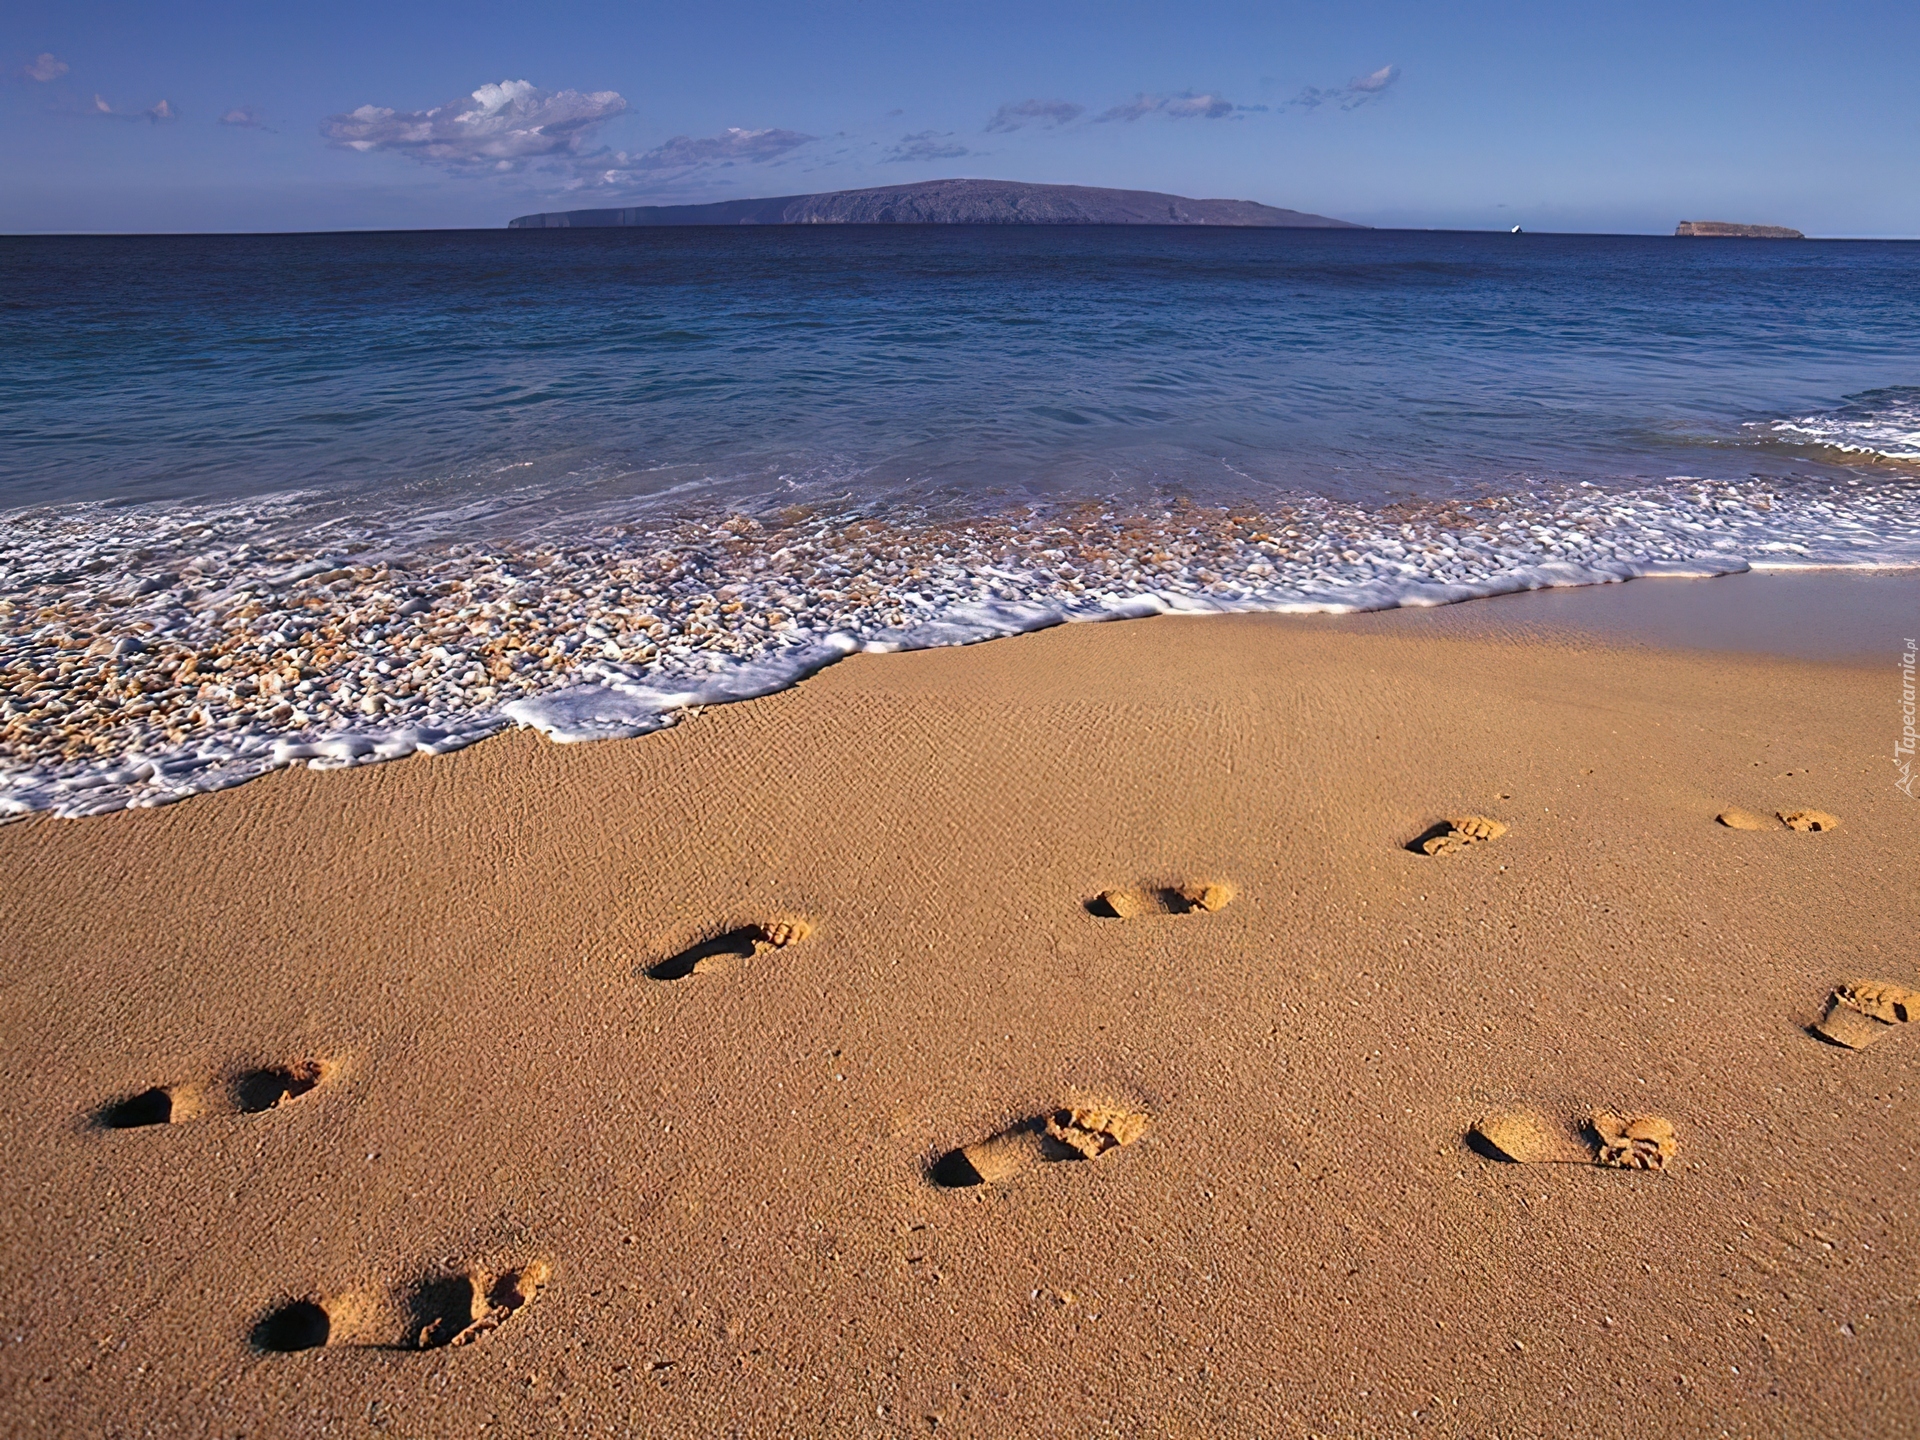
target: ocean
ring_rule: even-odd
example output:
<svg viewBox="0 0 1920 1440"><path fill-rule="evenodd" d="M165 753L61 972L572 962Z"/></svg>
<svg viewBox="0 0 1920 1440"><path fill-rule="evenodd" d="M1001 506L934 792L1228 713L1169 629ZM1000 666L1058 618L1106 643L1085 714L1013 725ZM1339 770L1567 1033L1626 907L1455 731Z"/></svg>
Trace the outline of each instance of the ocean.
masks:
<svg viewBox="0 0 1920 1440"><path fill-rule="evenodd" d="M1222 610L1337 611L1440 604L1524 589L1765 567L1920 566L1920 244L1355 231L838 227L0 239L0 813L86 815L219 789L284 764L344 765L454 748L518 723L567 741L644 733L720 701L768 693L848 653L978 641L1069 621Z"/></svg>

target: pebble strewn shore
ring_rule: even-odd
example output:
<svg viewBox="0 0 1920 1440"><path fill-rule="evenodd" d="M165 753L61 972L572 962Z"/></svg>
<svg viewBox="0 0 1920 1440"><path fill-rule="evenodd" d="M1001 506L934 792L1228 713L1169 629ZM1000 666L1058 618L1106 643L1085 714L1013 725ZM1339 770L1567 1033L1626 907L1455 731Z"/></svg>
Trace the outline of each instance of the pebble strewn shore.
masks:
<svg viewBox="0 0 1920 1440"><path fill-rule="evenodd" d="M457 745L499 728L503 704L569 684L589 664L662 679L771 655L835 632L870 638L926 623L957 607L1037 603L1083 614L1149 594L1221 608L1365 608L1473 594L1497 577L1546 565L1579 569L1708 555L1843 560L1903 544L1920 557L1920 517L1900 517L1889 502L1840 490L1784 498L1761 486L1695 486L1684 492L1618 494L1582 488L1549 505L1519 497L1373 511L1312 499L1258 513L1193 506L1127 516L1094 507L952 525L794 512L705 524L607 526L571 544L396 543L373 526L283 544L264 509L28 513L14 517L0 578L0 805L17 814L44 807L78 814L215 787L297 758L324 765Z"/></svg>

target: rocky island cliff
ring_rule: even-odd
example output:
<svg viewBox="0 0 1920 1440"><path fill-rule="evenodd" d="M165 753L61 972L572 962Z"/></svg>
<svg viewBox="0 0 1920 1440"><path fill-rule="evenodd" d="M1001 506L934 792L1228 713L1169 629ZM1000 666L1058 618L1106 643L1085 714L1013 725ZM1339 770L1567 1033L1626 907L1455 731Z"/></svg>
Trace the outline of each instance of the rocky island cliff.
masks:
<svg viewBox="0 0 1920 1440"><path fill-rule="evenodd" d="M508 228L551 228L640 226L854 224L1093 225L1196 225L1281 228L1368 228L1344 221L1244 200L1194 199L1153 192L985 180L957 179L846 191L679 206L648 206L538 213L513 218Z"/></svg>
<svg viewBox="0 0 1920 1440"><path fill-rule="evenodd" d="M1681 221L1674 232L1677 237L1715 238L1720 237L1753 238L1804 239L1802 232L1787 227L1745 224L1719 221Z"/></svg>

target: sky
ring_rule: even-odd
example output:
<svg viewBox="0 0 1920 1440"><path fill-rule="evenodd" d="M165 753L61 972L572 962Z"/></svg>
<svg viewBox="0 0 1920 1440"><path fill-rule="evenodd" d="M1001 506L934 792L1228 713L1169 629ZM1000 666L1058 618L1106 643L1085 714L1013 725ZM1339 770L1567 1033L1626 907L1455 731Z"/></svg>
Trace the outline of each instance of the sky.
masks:
<svg viewBox="0 0 1920 1440"><path fill-rule="evenodd" d="M1667 233L1683 218L1786 224L1815 235L1920 236L1920 90L1909 73L1920 44L1920 4L1613 0L1609 5L1410 2L1137 4L1134 0L1035 0L638 3L166 3L162 0L8 0L0 30L0 233L238 231L494 227L530 211L794 194L963 176L1107 186L1254 200L1380 226Z"/></svg>

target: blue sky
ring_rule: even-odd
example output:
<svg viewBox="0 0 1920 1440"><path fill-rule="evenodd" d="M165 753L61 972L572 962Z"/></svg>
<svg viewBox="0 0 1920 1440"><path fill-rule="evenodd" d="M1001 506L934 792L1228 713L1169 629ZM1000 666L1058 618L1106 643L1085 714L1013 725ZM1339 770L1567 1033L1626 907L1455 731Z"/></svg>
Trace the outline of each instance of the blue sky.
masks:
<svg viewBox="0 0 1920 1440"><path fill-rule="evenodd" d="M1910 73L1920 42L1920 6L1909 4L1532 3L1148 4L1118 0L916 3L464 4L208 4L11 0L0 23L0 232L492 227L529 210L797 193L963 175L1165 190L1193 196L1247 198L1380 225L1668 232L1681 217L1787 223L1813 234L1920 236L1920 92Z"/></svg>

